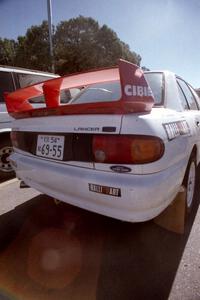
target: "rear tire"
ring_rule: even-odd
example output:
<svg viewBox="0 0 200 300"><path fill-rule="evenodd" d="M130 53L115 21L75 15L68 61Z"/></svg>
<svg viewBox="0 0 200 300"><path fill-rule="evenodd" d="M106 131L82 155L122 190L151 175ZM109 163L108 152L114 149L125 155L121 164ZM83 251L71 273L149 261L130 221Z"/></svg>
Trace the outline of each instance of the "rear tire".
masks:
<svg viewBox="0 0 200 300"><path fill-rule="evenodd" d="M183 182L183 184L186 189L186 202L185 200L186 208L186 216L190 213L194 202L195 191L196 185L197 170L196 163L196 159L195 155L192 155L190 159L188 164Z"/></svg>
<svg viewBox="0 0 200 300"><path fill-rule="evenodd" d="M9 137L1 137L0 146L0 180L6 180L11 178L15 176L15 172L14 172L12 167L8 159L9 156L13 151L12 145L10 140Z"/></svg>

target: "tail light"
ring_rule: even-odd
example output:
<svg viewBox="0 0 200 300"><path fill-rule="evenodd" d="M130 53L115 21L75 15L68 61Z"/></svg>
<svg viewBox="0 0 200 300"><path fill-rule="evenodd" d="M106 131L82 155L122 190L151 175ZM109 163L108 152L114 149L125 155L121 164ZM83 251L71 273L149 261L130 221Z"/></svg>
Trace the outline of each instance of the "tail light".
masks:
<svg viewBox="0 0 200 300"><path fill-rule="evenodd" d="M93 140L92 149L95 162L103 163L136 164L141 164L154 162L162 157L164 153L164 143L160 138L152 136L136 135L94 135Z"/></svg>

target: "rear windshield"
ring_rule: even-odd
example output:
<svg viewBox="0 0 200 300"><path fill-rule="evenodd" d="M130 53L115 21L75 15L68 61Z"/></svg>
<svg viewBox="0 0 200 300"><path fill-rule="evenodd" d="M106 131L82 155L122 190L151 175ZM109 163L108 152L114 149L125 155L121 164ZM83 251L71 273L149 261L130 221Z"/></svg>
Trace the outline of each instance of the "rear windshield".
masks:
<svg viewBox="0 0 200 300"><path fill-rule="evenodd" d="M80 93L80 89L76 88L72 88L74 89L69 89L61 90L60 95L60 103L64 105L65 104L67 103L75 97L75 95L79 94ZM38 96L33 98L28 99L29 103L34 104L45 104L45 99L43 94L42 96Z"/></svg>
<svg viewBox="0 0 200 300"><path fill-rule="evenodd" d="M119 81L115 81L113 82L109 82L93 84L86 88L81 91L81 93L76 96L70 103L76 104L85 103L105 102L119 100L121 97L121 89Z"/></svg>
<svg viewBox="0 0 200 300"><path fill-rule="evenodd" d="M121 89L119 81L115 81L113 82L99 83L91 85L90 86L83 89L70 103L71 104L77 104L101 102L105 102L116 101L120 99L121 97ZM162 73L147 73L146 72L145 77L149 84L153 93L155 100L155 105L161 105L162 103L162 94L163 78Z"/></svg>
<svg viewBox="0 0 200 300"><path fill-rule="evenodd" d="M163 73L159 72L160 73L153 72L155 73L151 72L153 73L145 73L144 75L153 93L155 100L155 105L161 105L163 102Z"/></svg>

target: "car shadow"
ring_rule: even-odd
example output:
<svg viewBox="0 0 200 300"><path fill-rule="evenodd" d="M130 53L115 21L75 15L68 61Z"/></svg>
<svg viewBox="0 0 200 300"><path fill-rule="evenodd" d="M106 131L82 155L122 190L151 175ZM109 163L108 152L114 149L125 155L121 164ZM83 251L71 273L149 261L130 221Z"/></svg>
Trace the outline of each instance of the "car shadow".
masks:
<svg viewBox="0 0 200 300"><path fill-rule="evenodd" d="M185 231L183 235L170 232L156 225L153 221L142 223L133 224L117 222L111 219L107 220L107 235L104 244L101 265L101 272L99 278L97 293L97 299L146 299L168 299L181 259L192 228L199 205L200 186L197 184L195 195L195 200L193 208L185 225ZM197 174L197 182L200 182L200 167L198 167Z"/></svg>
<svg viewBox="0 0 200 300"><path fill-rule="evenodd" d="M0 217L0 297L6 295L8 299L40 299L44 300L63 299L96 299L100 300L109 299L168 299L169 294L198 209L200 188L197 186L195 203L183 235L176 234L163 229L151 221L147 222L134 224L120 221L105 217L62 203L55 205L53 199L44 195L40 195L21 205ZM200 168L198 168L198 179L199 181Z"/></svg>

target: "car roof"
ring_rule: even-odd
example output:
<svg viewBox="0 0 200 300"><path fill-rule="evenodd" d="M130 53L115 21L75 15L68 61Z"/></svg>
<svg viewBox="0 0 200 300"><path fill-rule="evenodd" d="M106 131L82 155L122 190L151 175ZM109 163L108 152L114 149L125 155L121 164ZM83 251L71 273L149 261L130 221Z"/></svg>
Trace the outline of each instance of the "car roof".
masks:
<svg viewBox="0 0 200 300"><path fill-rule="evenodd" d="M144 71L145 75L147 73L170 73L176 75L174 72L167 70L166 69L162 70L158 69L160 70L156 70Z"/></svg>

